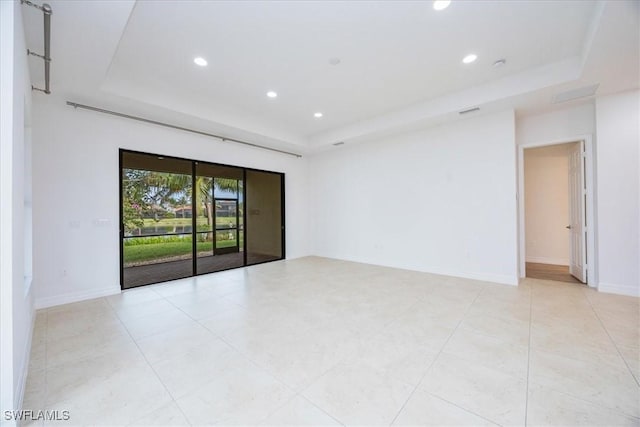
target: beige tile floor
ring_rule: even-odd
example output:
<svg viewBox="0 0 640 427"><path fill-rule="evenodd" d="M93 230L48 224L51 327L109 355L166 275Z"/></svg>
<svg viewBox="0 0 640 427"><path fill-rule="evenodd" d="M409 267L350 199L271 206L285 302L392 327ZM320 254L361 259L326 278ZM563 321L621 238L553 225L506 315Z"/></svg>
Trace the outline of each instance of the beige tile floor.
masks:
<svg viewBox="0 0 640 427"><path fill-rule="evenodd" d="M602 294L580 285L529 279L516 287L312 257L262 265L130 290L119 295L38 311L24 409L70 410L71 421L58 423L68 425L479 425L640 425L640 307L638 298Z"/></svg>

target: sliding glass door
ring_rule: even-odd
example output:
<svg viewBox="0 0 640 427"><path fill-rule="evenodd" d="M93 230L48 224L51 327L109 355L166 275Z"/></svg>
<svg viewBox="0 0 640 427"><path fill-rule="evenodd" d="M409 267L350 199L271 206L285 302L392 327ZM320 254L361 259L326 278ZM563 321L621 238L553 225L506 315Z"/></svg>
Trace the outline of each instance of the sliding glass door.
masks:
<svg viewBox="0 0 640 427"><path fill-rule="evenodd" d="M250 170L246 170L247 217L247 264L254 264L279 259L284 250L283 232L284 228L283 215L284 210L283 205L284 200L281 189L283 188L283 175L269 172Z"/></svg>
<svg viewBox="0 0 640 427"><path fill-rule="evenodd" d="M121 190L122 194L121 211L123 282L129 288L154 282L158 278L169 280L191 276L193 272L192 200L192 182L191 163L187 161L127 152L123 152L121 173L122 183Z"/></svg>
<svg viewBox="0 0 640 427"><path fill-rule="evenodd" d="M121 180L121 285L123 289L280 259L284 259L284 175L276 172L259 171L238 167L121 150L120 174Z"/></svg>
<svg viewBox="0 0 640 427"><path fill-rule="evenodd" d="M197 274L207 273L244 266L244 246L242 228L242 222L243 180L244 172L243 168L208 164L198 162L196 166L196 185L198 189L198 235Z"/></svg>

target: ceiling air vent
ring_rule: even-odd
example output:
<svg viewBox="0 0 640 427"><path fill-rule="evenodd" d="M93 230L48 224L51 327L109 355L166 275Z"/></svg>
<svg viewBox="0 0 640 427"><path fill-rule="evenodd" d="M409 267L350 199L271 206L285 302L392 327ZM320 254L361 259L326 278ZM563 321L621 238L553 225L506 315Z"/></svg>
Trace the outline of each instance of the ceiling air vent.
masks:
<svg viewBox="0 0 640 427"><path fill-rule="evenodd" d="M552 103L560 103L570 101L595 95L596 92L600 84L593 84L595 85L585 86L580 88L574 89L556 94L552 99Z"/></svg>
<svg viewBox="0 0 640 427"><path fill-rule="evenodd" d="M481 109L478 107L474 107L469 109L460 111L459 112L460 115L466 114L478 111Z"/></svg>

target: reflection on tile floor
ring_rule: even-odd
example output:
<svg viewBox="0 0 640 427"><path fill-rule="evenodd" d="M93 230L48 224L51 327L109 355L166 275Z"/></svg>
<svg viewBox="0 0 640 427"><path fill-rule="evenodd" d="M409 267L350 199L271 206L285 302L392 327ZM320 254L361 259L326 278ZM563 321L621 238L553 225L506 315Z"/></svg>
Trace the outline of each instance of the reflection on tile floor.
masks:
<svg viewBox="0 0 640 427"><path fill-rule="evenodd" d="M516 287L313 257L277 262L129 290L115 296L41 310L37 314L24 409L69 410L72 419L55 423L65 425L490 425L640 425L640 377L640 299L599 293L581 285L530 279Z"/></svg>

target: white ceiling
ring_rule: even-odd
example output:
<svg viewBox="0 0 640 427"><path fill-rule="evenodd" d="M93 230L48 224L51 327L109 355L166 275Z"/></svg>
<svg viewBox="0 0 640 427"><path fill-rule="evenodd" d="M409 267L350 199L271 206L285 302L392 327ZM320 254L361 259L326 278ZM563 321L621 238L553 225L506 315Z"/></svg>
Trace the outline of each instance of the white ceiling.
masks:
<svg viewBox="0 0 640 427"><path fill-rule="evenodd" d="M510 100L511 107L537 111L551 106L539 94L600 82L599 94L638 86L639 2L553 1L453 1L449 8L440 12L433 10L431 1L279 1L99 1L85 2L54 0L52 27L52 89L59 94L136 111L165 115L176 111L177 117L198 119L212 129L223 129L230 136L247 136L273 144L306 147L363 137L450 115L465 107L489 105ZM25 13L28 45L41 45L41 20ZM461 64L461 58L472 52L480 57L474 64ZM195 55L207 58L209 65L201 69L192 62ZM40 79L41 63L32 60L33 81ZM507 65L495 69L492 62L505 57ZM279 93L275 100L265 97L269 89ZM340 65L329 65L329 58L340 58ZM322 120L312 117L317 110L324 113Z"/></svg>

